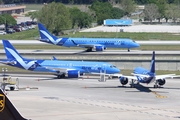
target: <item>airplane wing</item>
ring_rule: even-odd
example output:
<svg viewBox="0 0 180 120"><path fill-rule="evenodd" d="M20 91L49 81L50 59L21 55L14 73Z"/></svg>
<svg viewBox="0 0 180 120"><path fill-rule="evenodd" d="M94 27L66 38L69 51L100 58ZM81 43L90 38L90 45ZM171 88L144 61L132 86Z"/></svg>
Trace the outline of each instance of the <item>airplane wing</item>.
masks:
<svg viewBox="0 0 180 120"><path fill-rule="evenodd" d="M3 60L4 61L0 61L0 63L5 64L16 64L14 63L15 61Z"/></svg>
<svg viewBox="0 0 180 120"><path fill-rule="evenodd" d="M118 78L124 75L120 74L112 74L100 73L92 73L94 72L90 73L90 74L99 75L105 75L107 76L118 77Z"/></svg>
<svg viewBox="0 0 180 120"><path fill-rule="evenodd" d="M125 76L127 75L123 76L125 75L120 76L126 78L130 79L137 80L137 77L135 76Z"/></svg>
<svg viewBox="0 0 180 120"><path fill-rule="evenodd" d="M156 79L160 79L171 78L180 77L175 75L177 74L166 74L164 75L156 75Z"/></svg>
<svg viewBox="0 0 180 120"><path fill-rule="evenodd" d="M73 43L74 44L77 46L81 47L90 48L95 48L95 46L103 46L100 44L78 44L75 42L73 41L75 40L71 40Z"/></svg>
<svg viewBox="0 0 180 120"><path fill-rule="evenodd" d="M65 73L70 70L78 70L76 69L70 68L66 68L53 66L41 66L43 67L50 70L59 71L62 73Z"/></svg>

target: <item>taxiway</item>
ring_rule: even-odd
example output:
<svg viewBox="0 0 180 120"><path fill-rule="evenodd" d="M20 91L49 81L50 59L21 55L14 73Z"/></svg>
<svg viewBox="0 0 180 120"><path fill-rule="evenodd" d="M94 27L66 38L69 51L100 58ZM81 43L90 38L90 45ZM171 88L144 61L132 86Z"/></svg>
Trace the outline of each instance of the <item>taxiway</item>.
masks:
<svg viewBox="0 0 180 120"><path fill-rule="evenodd" d="M144 87L140 85L136 86L138 88L122 87L118 79L108 80L105 82L98 82L98 77L89 76L85 76L79 79L55 79L53 75L24 75L14 74L10 76L15 79L17 78L20 80L19 84L21 88L28 87L38 87L38 89L34 90L9 91L8 96L23 116L26 118L34 120L47 120L51 119L58 120L86 120L84 119L93 120L131 120L153 120L151 119L175 120L180 117L180 100L179 102L180 96L180 79L173 79L175 80L168 79L164 87L165 88L156 89L152 88L153 84L145 85Z"/></svg>

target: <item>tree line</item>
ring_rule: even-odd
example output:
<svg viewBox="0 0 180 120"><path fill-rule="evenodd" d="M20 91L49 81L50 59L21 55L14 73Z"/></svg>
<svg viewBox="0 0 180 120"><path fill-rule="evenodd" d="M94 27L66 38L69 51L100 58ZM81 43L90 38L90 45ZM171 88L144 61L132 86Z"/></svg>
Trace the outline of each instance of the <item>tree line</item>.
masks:
<svg viewBox="0 0 180 120"><path fill-rule="evenodd" d="M12 4L16 3L21 4L38 4L47 3L56 2L60 2L64 4L91 4L96 1L103 2L108 2L116 4L120 3L124 0L0 0L0 3L3 4ZM157 1L163 1L161 0L133 0L135 3L140 5L155 3ZM172 3L179 4L180 2L180 0L165 0L166 2L166 3L170 4Z"/></svg>
<svg viewBox="0 0 180 120"><path fill-rule="evenodd" d="M32 12L28 14L32 19L37 18L38 21L44 23L48 30L49 30L55 34L57 35L58 34L64 30L69 29L86 28L91 27L91 23L93 22L97 22L99 25L103 24L103 20L106 19L119 19L124 15L124 11L123 10L118 8L114 8L109 2L103 2L95 1L91 6L87 6L88 10L85 12L76 7L70 8L61 3L57 3L53 2L50 4L44 5L41 10L36 12Z"/></svg>
<svg viewBox="0 0 180 120"><path fill-rule="evenodd" d="M104 24L103 23L103 20L108 19L119 19L125 16L131 17L132 13L134 13L137 5L134 0L108 0L108 2L103 2L106 0L94 0L96 1L89 5L86 5L86 11L80 10L80 9L76 7L70 8L59 2L57 2L59 0L54 0L55 2L44 4L43 8L39 11L35 12L29 12L28 14L32 19L32 20L36 18L36 19L44 24L48 29L49 30L55 34L57 34L62 31L66 29L83 28L91 27L91 23L94 22L100 25ZM170 18L174 22L175 22L180 18L180 14L179 9L180 8L179 4L173 2L179 2L176 0L168 0L169 3L167 3L167 0L147 0L147 1L151 3L146 4L141 17L151 22L154 20L159 20L159 21L164 18L165 18L167 22ZM7 17L8 16L4 16L0 17L0 23L3 23ZM120 6L116 6L116 7L113 6L114 2L121 2ZM14 24L14 21L11 23L9 17L6 21L6 24L10 24ZM42 0L40 1L42 2L46 2L48 1ZM145 1L145 0L141 0L141 2ZM19 0L13 0L16 1L21 1ZM74 0L68 0L71 1L76 1ZM91 0L92 3L93 0ZM9 1L11 0L6 0Z"/></svg>

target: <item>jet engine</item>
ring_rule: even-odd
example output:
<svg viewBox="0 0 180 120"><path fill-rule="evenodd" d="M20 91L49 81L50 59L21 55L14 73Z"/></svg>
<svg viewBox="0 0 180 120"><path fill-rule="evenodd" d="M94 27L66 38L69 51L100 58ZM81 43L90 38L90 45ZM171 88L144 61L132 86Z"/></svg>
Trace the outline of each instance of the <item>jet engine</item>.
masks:
<svg viewBox="0 0 180 120"><path fill-rule="evenodd" d="M126 85L128 82L128 78L124 77L120 77L120 82L122 85Z"/></svg>
<svg viewBox="0 0 180 120"><path fill-rule="evenodd" d="M69 70L67 73L68 78L78 78L80 76L80 72L77 70Z"/></svg>
<svg viewBox="0 0 180 120"><path fill-rule="evenodd" d="M98 51L103 51L107 48L104 46L95 46L95 50Z"/></svg>
<svg viewBox="0 0 180 120"><path fill-rule="evenodd" d="M158 84L158 85L163 86L166 82L166 80L164 79L159 79L157 80Z"/></svg>

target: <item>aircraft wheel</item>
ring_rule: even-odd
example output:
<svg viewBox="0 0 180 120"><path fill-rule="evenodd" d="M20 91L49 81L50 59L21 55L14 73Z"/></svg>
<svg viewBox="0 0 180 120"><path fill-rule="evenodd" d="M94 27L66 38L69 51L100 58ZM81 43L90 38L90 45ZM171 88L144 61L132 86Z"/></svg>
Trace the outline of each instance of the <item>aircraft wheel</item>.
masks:
<svg viewBox="0 0 180 120"><path fill-rule="evenodd" d="M154 88L158 88L158 85L154 85Z"/></svg>
<svg viewBox="0 0 180 120"><path fill-rule="evenodd" d="M65 74L63 74L62 73L61 78L65 78Z"/></svg>
<svg viewBox="0 0 180 120"><path fill-rule="evenodd" d="M61 77L61 75L58 75L57 78L60 79Z"/></svg>
<svg viewBox="0 0 180 120"><path fill-rule="evenodd" d="M85 51L89 52L92 52L92 48L89 48Z"/></svg>

